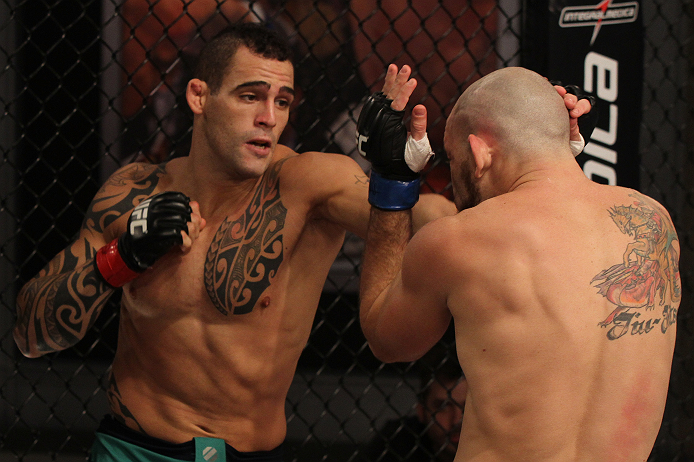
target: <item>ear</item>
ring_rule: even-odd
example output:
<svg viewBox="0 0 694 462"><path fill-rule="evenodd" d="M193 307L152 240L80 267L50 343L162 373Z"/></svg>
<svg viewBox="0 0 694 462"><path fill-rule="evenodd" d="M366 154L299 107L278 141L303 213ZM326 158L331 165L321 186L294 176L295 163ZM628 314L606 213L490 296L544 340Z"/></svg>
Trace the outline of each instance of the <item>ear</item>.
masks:
<svg viewBox="0 0 694 462"><path fill-rule="evenodd" d="M492 160L491 151L489 146L484 139L471 133L468 137L469 142L475 163L475 178L481 178L491 166Z"/></svg>
<svg viewBox="0 0 694 462"><path fill-rule="evenodd" d="M199 79L190 79L186 88L186 98L189 106L194 114L201 114L208 94L208 87L206 83Z"/></svg>

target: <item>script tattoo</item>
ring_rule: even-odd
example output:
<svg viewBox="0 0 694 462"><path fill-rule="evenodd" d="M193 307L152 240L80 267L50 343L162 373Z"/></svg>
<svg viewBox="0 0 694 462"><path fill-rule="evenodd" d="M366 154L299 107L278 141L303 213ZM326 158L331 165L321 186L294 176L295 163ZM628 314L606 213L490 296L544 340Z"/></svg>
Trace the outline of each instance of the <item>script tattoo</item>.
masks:
<svg viewBox="0 0 694 462"><path fill-rule="evenodd" d="M271 283L283 259L283 232L287 210L280 200L279 179L279 171L283 162L279 162L272 170L265 174L254 194L249 205L241 216L234 220L230 216L220 225L207 252L204 274L206 290L215 307L223 314L245 314L252 311L259 297Z"/></svg>
<svg viewBox="0 0 694 462"><path fill-rule="evenodd" d="M672 243L678 240L676 232L669 219L661 214L648 198L639 194L631 194L636 199L632 205L624 206L616 206L609 210L610 217L623 233L633 237L634 241L628 244L623 257L623 262L601 272L590 281L600 290L597 292L617 307L606 319L598 324L607 329L607 339L614 340L626 334L631 326L631 335L645 334L653 330L659 323L661 332L665 333L669 326L676 323L677 312L681 295L681 284L678 263L679 255ZM655 308L656 297L663 308L661 316L637 320Z"/></svg>
<svg viewBox="0 0 694 462"><path fill-rule="evenodd" d="M120 423L131 427L135 425L140 432L146 435L146 433L133 414L124 403L115 379L115 375L111 371L109 379L109 386L107 391L107 395L111 410L114 417Z"/></svg>

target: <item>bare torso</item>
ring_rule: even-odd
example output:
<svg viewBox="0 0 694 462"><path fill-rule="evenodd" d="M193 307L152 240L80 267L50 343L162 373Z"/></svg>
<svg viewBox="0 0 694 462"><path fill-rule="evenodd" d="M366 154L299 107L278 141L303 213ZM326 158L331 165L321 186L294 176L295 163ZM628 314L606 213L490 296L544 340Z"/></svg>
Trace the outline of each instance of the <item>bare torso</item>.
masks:
<svg viewBox="0 0 694 462"><path fill-rule="evenodd" d="M229 205L210 214L201 203L201 214L208 222L188 254L170 253L159 260L151 270L124 287L118 348L113 366L113 380L109 395L113 412L124 419L131 428L174 443L188 441L194 436L210 436L224 439L239 451L271 450L283 441L286 433L285 400L300 355L307 341L321 291L329 269L341 246L345 231L328 221L316 219L294 176L290 159L280 171L281 188L266 174L250 195L242 200L229 199ZM175 165L166 169L174 172L165 189L185 189L185 184L178 181Z"/></svg>
<svg viewBox="0 0 694 462"><path fill-rule="evenodd" d="M477 237L453 245L467 250L448 260L451 292L447 302L455 320L459 359L468 379L469 389L457 461L646 461L657 435L665 404L676 331L675 323L680 291L676 260L680 250L668 215L654 201L629 189L609 188L582 181L564 187L532 185L487 201L449 220L448 236L455 240L456 232Z"/></svg>

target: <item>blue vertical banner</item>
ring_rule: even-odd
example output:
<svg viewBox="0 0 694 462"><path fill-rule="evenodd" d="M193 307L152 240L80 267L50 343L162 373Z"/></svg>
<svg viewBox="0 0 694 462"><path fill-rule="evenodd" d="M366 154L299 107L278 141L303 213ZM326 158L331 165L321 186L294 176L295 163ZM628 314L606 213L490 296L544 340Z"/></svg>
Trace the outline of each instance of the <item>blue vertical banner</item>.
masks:
<svg viewBox="0 0 694 462"><path fill-rule="evenodd" d="M565 84L574 84L596 97L599 114L598 124L583 152L577 159L587 177L599 183L639 188L639 133L641 122L641 105L643 66L643 31L639 1L602 0L596 3L588 0L560 0L538 1L526 0L522 65Z"/></svg>

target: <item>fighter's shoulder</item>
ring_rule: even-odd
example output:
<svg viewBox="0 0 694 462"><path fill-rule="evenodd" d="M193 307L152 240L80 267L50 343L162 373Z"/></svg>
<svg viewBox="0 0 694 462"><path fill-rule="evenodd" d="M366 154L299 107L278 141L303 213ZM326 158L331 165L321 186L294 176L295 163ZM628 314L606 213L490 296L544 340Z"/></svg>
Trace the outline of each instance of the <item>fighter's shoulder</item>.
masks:
<svg viewBox="0 0 694 462"><path fill-rule="evenodd" d="M437 249L464 248L469 254L478 251L485 251L498 246L499 241L504 241L514 224L513 211L509 212L504 204L497 204L495 200L489 199L473 207L457 212L456 214L439 218L423 226L415 235L411 241L415 242L420 241ZM445 249L440 256L443 260L455 256L450 253L446 254Z"/></svg>
<svg viewBox="0 0 694 462"><path fill-rule="evenodd" d="M464 217L471 215L465 210L454 215L442 217L436 219L426 224L414 234L409 246L410 250L417 252L421 251L434 257L446 259L451 255L449 250L453 247L457 247L457 242L462 241L467 241L469 236L474 236L473 228L477 225ZM469 239L471 243L473 239Z"/></svg>
<svg viewBox="0 0 694 462"><path fill-rule="evenodd" d="M655 199L645 194L633 189L625 188L621 188L623 196L621 202L614 205L611 209L611 213L624 213L625 211L619 207L626 207L636 212L652 213L656 215L661 219L667 222L670 227L674 227L670 214L665 206Z"/></svg>
<svg viewBox="0 0 694 462"><path fill-rule="evenodd" d="M157 182L166 175L166 167L167 163L157 164L134 162L121 167L111 174L102 186L102 190L131 187L132 185Z"/></svg>
<svg viewBox="0 0 694 462"><path fill-rule="evenodd" d="M669 218L669 214L665 206L655 199L637 190L630 188L618 186L597 185L598 193L606 204L612 207L624 206L625 207L652 209Z"/></svg>
<svg viewBox="0 0 694 462"><path fill-rule="evenodd" d="M310 181L313 179L324 181L330 177L337 181L340 177L349 176L351 179L353 175L365 175L357 163L350 157L342 154L313 151L309 151L299 154L286 146L278 145L275 158L277 163L282 163L280 176L288 176L305 181Z"/></svg>

